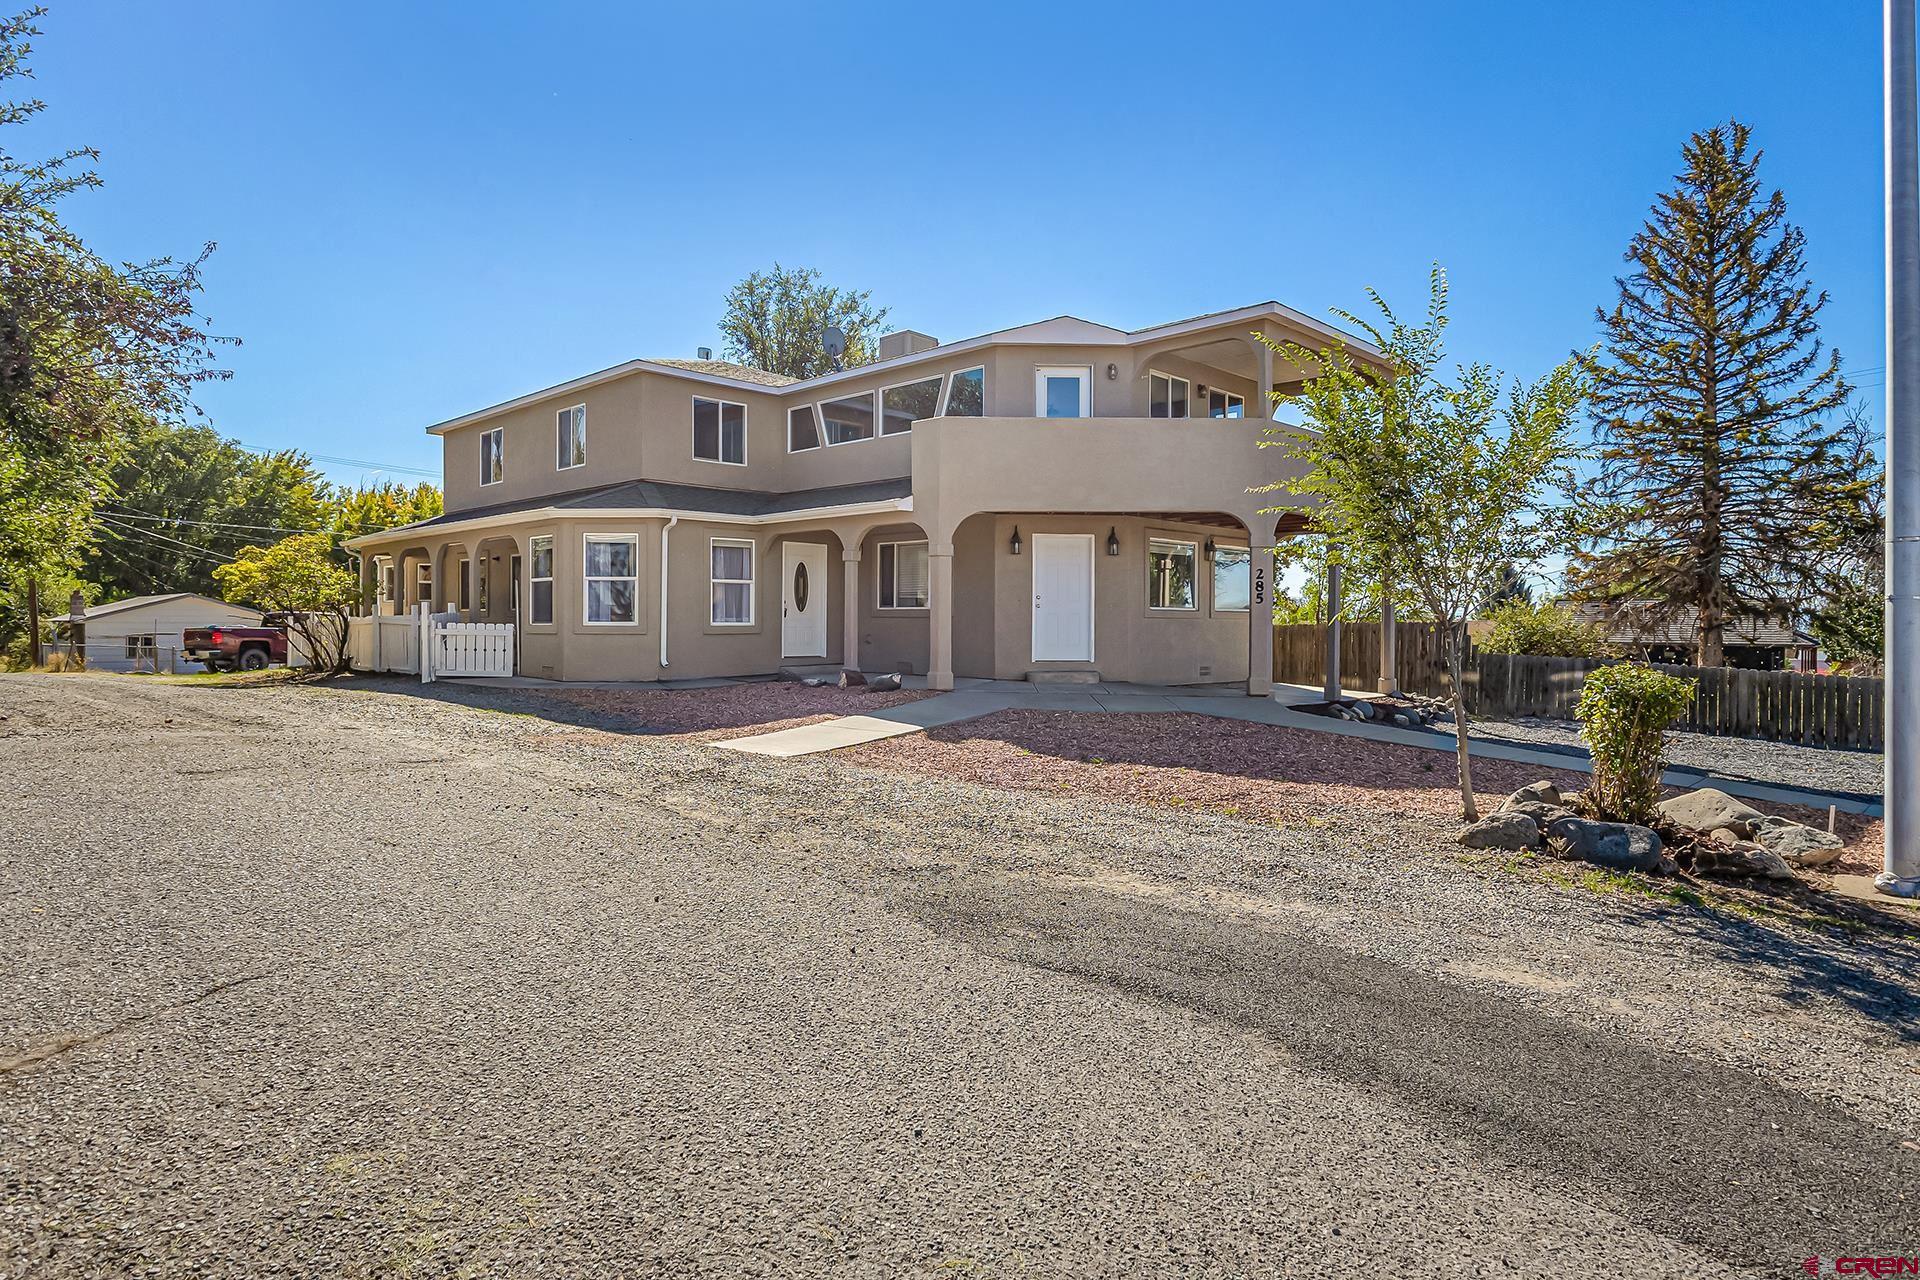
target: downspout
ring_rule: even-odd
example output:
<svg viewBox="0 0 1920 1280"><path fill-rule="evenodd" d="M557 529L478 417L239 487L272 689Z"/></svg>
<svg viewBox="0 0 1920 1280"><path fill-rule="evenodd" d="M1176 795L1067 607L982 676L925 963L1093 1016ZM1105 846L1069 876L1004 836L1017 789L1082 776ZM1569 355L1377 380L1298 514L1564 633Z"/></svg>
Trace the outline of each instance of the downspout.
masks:
<svg viewBox="0 0 1920 1280"><path fill-rule="evenodd" d="M668 665L668 574L670 533L680 517L674 514L662 528L659 581L660 585L659 614L660 646L659 666L664 670Z"/></svg>

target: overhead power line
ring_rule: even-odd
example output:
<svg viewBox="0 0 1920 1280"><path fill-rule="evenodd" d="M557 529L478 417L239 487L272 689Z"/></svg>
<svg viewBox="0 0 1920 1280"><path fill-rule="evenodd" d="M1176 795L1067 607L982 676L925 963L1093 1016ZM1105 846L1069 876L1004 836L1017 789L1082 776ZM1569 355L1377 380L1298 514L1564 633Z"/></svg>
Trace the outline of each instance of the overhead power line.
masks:
<svg viewBox="0 0 1920 1280"><path fill-rule="evenodd" d="M158 516L127 511L115 508L102 508L100 512L124 520L242 531L294 534L319 531L320 530L278 526L266 526L228 522L199 520L174 516Z"/></svg>
<svg viewBox="0 0 1920 1280"><path fill-rule="evenodd" d="M263 454L304 453L313 461L378 471L408 474L438 480L441 475L441 471L359 459L311 453L296 447L271 447L243 442L236 442L243 448Z"/></svg>

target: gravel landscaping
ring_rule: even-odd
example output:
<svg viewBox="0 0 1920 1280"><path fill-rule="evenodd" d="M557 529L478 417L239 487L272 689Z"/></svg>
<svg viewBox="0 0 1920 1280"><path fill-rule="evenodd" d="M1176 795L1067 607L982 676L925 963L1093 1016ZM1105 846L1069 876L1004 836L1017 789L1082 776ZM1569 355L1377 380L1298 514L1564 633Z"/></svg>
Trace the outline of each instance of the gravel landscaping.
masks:
<svg viewBox="0 0 1920 1280"><path fill-rule="evenodd" d="M1670 761L1675 765L1699 768L1722 777L1878 796L1883 786L1883 756L1873 753L1812 748L1753 739L1678 732L1671 734ZM1473 736L1552 746L1583 748L1576 723L1529 717L1513 721L1473 720L1470 725ZM1441 723L1451 733L1451 720Z"/></svg>
<svg viewBox="0 0 1920 1280"><path fill-rule="evenodd" d="M868 691L858 688L818 687L790 681L754 682L703 688L656 690L600 689L560 690L516 690L514 700L536 714L565 708L612 730L668 736L694 742L706 742L770 732L847 715L866 714L933 696L923 690Z"/></svg>
<svg viewBox="0 0 1920 1280"><path fill-rule="evenodd" d="M637 729L627 714L509 692L387 679L232 687L99 676L0 678L0 741L14 784L0 800L0 901L9 937L0 977L0 1276L515 1275L1389 1275L1724 1276L1789 1273L1810 1255L1899 1250L1920 1237L1920 1003L1915 920L1887 907L1821 917L1784 898L1699 904L1605 877L1555 884L1497 862L1438 857L1425 815L1347 807L1280 825L1083 789L1014 789L832 756L774 761Z"/></svg>

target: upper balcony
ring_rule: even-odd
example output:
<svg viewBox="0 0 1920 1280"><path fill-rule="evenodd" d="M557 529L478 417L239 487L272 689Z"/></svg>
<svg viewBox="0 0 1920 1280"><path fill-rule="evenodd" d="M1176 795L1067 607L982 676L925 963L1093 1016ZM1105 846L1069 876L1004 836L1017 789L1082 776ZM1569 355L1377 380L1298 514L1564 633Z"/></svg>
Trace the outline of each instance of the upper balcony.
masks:
<svg viewBox="0 0 1920 1280"><path fill-rule="evenodd" d="M983 512L1080 512L1226 515L1252 530L1271 532L1282 517L1264 511L1297 501L1284 493L1257 491L1300 473L1300 464L1274 442L1288 425L1261 418L955 418L924 419L914 426L911 456L915 519L935 542L945 542L966 517Z"/></svg>

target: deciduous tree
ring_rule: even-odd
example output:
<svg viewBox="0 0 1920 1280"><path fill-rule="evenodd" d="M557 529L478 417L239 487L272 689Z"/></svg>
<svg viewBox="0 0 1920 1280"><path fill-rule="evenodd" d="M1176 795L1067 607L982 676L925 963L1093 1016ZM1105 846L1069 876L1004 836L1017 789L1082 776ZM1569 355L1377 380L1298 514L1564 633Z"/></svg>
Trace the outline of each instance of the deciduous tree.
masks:
<svg viewBox="0 0 1920 1280"><path fill-rule="evenodd" d="M821 283L819 271L809 268L787 269L776 263L770 271L755 271L727 292L721 324L722 352L728 359L797 379L815 377L831 371L835 363L822 347L821 336L826 325L838 326L846 336L847 348L839 363L848 368L875 360L887 310L870 306L870 291L846 290Z"/></svg>
<svg viewBox="0 0 1920 1280"><path fill-rule="evenodd" d="M264 611L286 614L288 631L300 640L318 671L340 671L346 666L348 619L361 594L358 579L335 560L331 538L325 533L296 534L269 546L250 546L242 549L232 563L215 568L213 574L227 600L258 604Z"/></svg>

